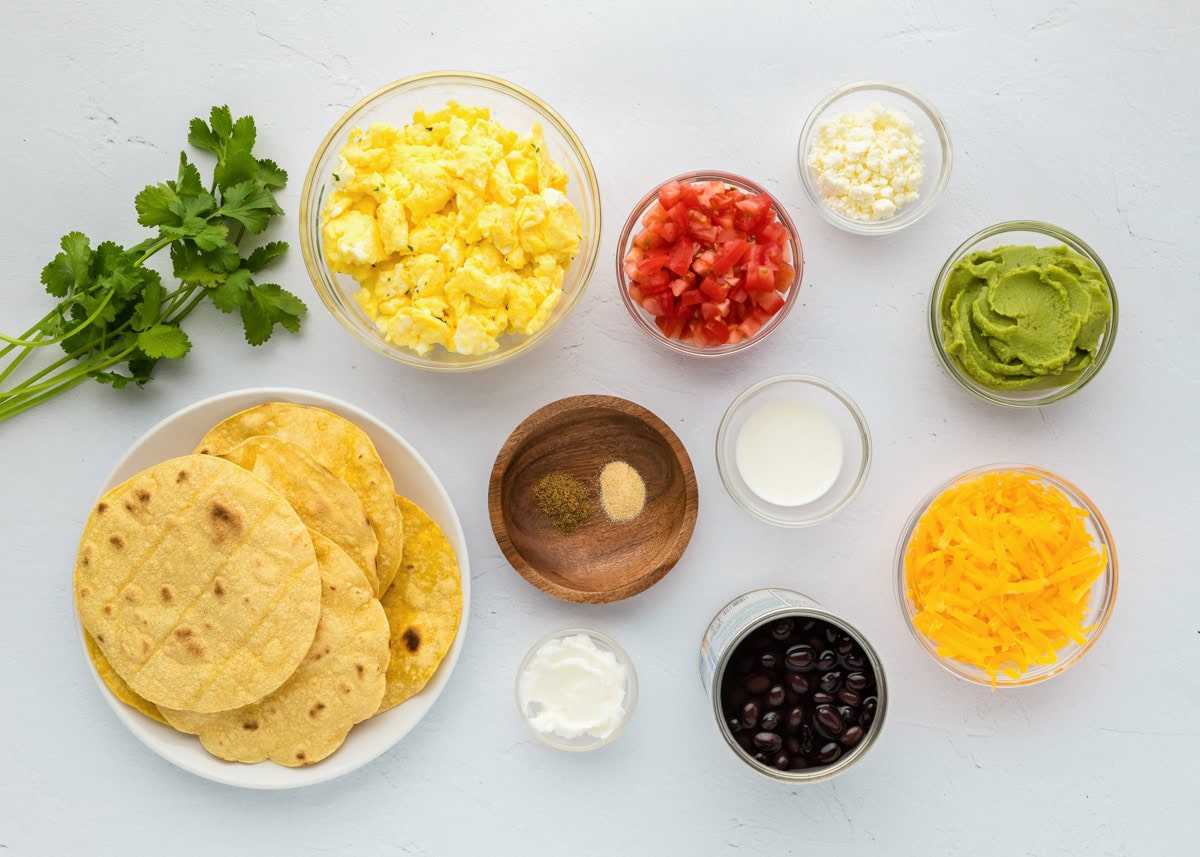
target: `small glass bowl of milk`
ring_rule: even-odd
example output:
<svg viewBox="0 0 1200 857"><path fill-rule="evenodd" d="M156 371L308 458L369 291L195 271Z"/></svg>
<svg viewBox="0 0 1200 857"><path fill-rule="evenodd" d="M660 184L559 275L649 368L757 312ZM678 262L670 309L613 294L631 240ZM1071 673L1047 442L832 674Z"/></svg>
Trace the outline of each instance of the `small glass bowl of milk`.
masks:
<svg viewBox="0 0 1200 857"><path fill-rule="evenodd" d="M870 467L871 441L865 418L855 402L842 390L825 380L807 375L780 375L760 381L739 395L727 409L717 433L716 452L719 475L732 498L751 514L773 525L792 527L811 526L833 517L855 498L864 484Z"/></svg>

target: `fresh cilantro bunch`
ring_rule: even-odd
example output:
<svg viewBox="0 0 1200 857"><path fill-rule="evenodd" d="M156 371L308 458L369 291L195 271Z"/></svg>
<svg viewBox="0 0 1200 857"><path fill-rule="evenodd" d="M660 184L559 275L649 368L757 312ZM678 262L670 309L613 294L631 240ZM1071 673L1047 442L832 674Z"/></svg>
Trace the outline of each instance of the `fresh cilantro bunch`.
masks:
<svg viewBox="0 0 1200 857"><path fill-rule="evenodd" d="M61 250L44 269L40 278L49 293L60 301L53 310L19 337L0 337L0 422L92 378L117 388L149 382L158 360L184 358L192 346L180 323L207 297L224 313L239 311L247 343L258 346L268 340L277 324L296 333L307 308L300 299L275 284L255 282L258 274L286 251L288 245L280 240L262 244L243 256L240 246L246 234L264 233L272 218L282 214L273 193L284 186L288 175L272 161L252 154L257 132L252 116L234 119L228 107L212 107L208 124L197 117L190 124L188 142L216 156L211 182L206 189L198 169L182 152L177 178L144 188L134 199L140 225L158 230L155 235L128 249L108 240L93 247L86 235L74 231L61 238ZM16 382L12 374L35 350L58 344L67 355ZM169 288L146 261L166 248L177 284Z"/></svg>

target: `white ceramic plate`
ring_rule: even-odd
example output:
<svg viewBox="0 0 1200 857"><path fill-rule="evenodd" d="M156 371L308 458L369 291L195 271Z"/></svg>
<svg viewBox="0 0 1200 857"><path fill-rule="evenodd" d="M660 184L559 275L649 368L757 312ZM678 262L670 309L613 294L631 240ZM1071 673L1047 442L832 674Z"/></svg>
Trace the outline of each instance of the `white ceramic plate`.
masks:
<svg viewBox="0 0 1200 857"><path fill-rule="evenodd" d="M294 788L327 781L358 769L391 748L413 728L431 708L454 670L465 636L470 600L470 576L466 540L457 514L441 482L420 455L390 427L360 409L331 397L298 389L256 388L221 394L185 408L159 423L142 436L118 463L101 488L100 495L152 464L192 451L209 428L231 415L264 402L279 401L322 407L354 422L370 436L395 483L396 491L421 506L442 529L456 552L462 581L463 609L455 640L433 677L419 694L387 712L354 726L343 745L329 757L309 767L287 768L268 761L251 765L223 761L205 752L196 736L183 734L153 720L120 702L92 669L96 683L118 718L149 748L176 766L207 779L240 787L266 789ZM91 669L80 624L79 635L82 654Z"/></svg>

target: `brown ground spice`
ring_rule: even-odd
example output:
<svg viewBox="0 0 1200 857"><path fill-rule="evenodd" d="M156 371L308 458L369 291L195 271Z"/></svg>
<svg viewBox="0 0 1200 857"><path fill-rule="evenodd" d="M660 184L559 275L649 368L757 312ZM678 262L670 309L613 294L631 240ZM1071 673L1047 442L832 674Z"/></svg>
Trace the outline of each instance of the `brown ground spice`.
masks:
<svg viewBox="0 0 1200 857"><path fill-rule="evenodd" d="M591 513L590 493L584 484L566 473L558 472L543 477L534 488L534 497L541 511L549 517L557 530L568 534L574 531Z"/></svg>

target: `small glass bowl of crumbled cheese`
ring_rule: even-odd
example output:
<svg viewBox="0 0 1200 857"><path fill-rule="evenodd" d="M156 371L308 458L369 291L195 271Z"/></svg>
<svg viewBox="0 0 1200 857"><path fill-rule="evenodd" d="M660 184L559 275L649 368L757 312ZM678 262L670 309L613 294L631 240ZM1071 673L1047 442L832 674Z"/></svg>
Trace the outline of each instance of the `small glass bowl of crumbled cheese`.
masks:
<svg viewBox="0 0 1200 857"><path fill-rule="evenodd" d="M898 83L870 80L848 84L829 93L811 112L801 134L798 151L799 172L809 200L828 221L850 232L867 235L893 233L917 221L930 210L948 183L952 164L952 146L946 123L936 108L921 95Z"/></svg>
<svg viewBox="0 0 1200 857"><path fill-rule="evenodd" d="M637 675L632 661L620 645L609 636L594 630L570 628L548 635L532 646L519 667L516 684L517 703L523 720L536 736L550 746L567 751L588 751L607 745L619 735L632 716L638 697Z"/></svg>

